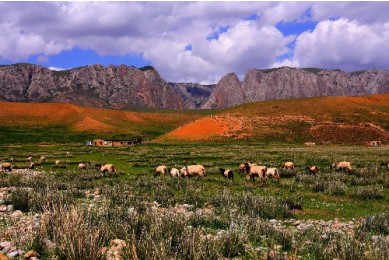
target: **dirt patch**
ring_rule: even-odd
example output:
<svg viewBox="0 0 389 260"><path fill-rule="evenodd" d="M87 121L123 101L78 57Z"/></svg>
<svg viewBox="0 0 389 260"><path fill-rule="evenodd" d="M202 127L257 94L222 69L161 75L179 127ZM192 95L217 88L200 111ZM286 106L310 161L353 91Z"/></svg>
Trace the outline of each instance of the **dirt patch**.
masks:
<svg viewBox="0 0 389 260"><path fill-rule="evenodd" d="M244 130L245 129L244 120L240 118L229 115L219 115L215 116L210 116L199 119L186 125L182 126L162 137L162 139L192 140L204 140L217 137L227 137L239 139L247 136Z"/></svg>
<svg viewBox="0 0 389 260"><path fill-rule="evenodd" d="M381 141L384 143L388 141L389 135L385 130L378 126L371 123L361 123L357 125L353 124L343 123L337 123L328 122L324 123L321 123L315 126L310 129L311 134L321 143L332 144L365 144L372 140L376 140Z"/></svg>

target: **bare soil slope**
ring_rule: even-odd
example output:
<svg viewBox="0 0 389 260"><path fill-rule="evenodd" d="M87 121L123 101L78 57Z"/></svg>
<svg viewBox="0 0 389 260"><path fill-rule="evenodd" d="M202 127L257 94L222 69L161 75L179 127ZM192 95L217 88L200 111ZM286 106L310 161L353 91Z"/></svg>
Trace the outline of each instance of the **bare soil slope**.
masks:
<svg viewBox="0 0 389 260"><path fill-rule="evenodd" d="M206 140L252 138L267 141L279 141L298 142L313 141L319 143L360 144L373 140L388 141L389 119L389 94L360 97L328 97L304 99L297 99L257 102L239 106L225 110L220 114L202 118L181 127L163 136L160 140Z"/></svg>

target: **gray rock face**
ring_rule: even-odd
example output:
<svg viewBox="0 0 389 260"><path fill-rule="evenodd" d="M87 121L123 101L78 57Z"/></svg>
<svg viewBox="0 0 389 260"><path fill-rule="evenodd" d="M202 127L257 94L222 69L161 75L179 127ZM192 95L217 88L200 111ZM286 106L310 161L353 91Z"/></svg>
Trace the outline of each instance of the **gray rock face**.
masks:
<svg viewBox="0 0 389 260"><path fill-rule="evenodd" d="M119 66L110 66L106 67L99 65L93 65L65 71L52 71L48 69L37 65L27 64L16 64L14 65L4 66L0 67L0 100L8 101L31 102L49 102L72 103L77 105L101 107L106 107L118 109L124 109L136 106L142 106L155 108L178 109L184 108L184 103L182 99L160 76L157 71L152 68L139 69L123 65Z"/></svg>
<svg viewBox="0 0 389 260"><path fill-rule="evenodd" d="M203 106L208 99L214 89L216 85L203 85L195 83L169 83L170 86L175 90L177 94L181 96L185 103L185 107L189 109L197 109L203 107Z"/></svg>
<svg viewBox="0 0 389 260"><path fill-rule="evenodd" d="M275 69L263 70L250 69L241 83L233 74L228 74L219 81L209 99L203 106L203 108L224 108L244 103L276 99L297 98L304 98L322 96L354 96L385 93L389 92L389 71L377 69L362 72L348 73L340 70L300 69L285 67Z"/></svg>
<svg viewBox="0 0 389 260"><path fill-rule="evenodd" d="M212 93L208 100L203 106L203 108L210 109L219 108L223 108L237 105L242 103L242 100L247 100L245 93L236 74L234 73L229 73L221 79Z"/></svg>
<svg viewBox="0 0 389 260"><path fill-rule="evenodd" d="M30 64L15 64L13 65L0 66L0 100L22 102L47 102L70 103L78 105L119 109L130 109L136 107L145 107L169 109L202 109L225 108L245 103L275 99L302 98L321 96L353 96L385 93L389 93L389 71L379 69L350 73L339 70L313 69L299 69L286 67L264 70L250 69L241 82L235 73L230 73L225 76L215 85L202 85L194 83L166 83L152 66L139 69L122 65L105 67L101 65L94 65L63 71L52 71L41 66Z"/></svg>

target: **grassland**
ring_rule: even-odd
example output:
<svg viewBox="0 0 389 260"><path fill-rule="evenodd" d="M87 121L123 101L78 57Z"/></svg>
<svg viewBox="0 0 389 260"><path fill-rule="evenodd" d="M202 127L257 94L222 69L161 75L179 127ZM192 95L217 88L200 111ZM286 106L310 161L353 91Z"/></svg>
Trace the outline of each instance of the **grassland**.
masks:
<svg viewBox="0 0 389 260"><path fill-rule="evenodd" d="M243 256L250 259L277 258L281 255L308 258L347 258L350 249L357 258L362 258L370 248L375 248L373 258L385 256L389 232L388 215L381 215L389 210L389 171L379 165L382 160L388 160L389 147L341 146L314 146L288 145L245 142L219 143L185 143L165 144L151 143L128 147L91 147L80 145L25 145L1 146L0 153L4 160L14 157L17 165L23 164L28 156L36 158L43 155L49 160L37 169L46 172L35 177L27 177L18 173L1 174L0 187L17 187L6 200L27 214L48 214L52 217L34 233L37 238L29 241L20 241L13 233L3 232L23 249L33 248L47 256L56 255L63 258L76 259L86 254L98 256L97 251L104 246L109 246L111 239L123 239L131 248L121 254L129 259L169 257L179 258L202 259ZM270 180L266 186L259 182L249 183L243 175L236 174L238 165L244 161L278 167L286 160L295 162L298 172L282 172L281 180ZM176 168L195 163L203 164L207 171L206 177L189 179L166 176L154 177L154 168L161 164ZM92 165L96 162L116 164L119 172L118 176L101 177L93 168L83 171L76 169L79 161ZM87 234L81 235L81 241L73 241L71 233L75 231L63 216L67 216L93 234L99 234L100 239L92 241L87 240ZM337 229L324 234L313 221L320 221L321 225L334 226L353 221L352 236ZM336 172L328 167L334 160L348 160L354 164L354 172ZM225 180L218 171L219 167L234 169L234 181ZM305 174L305 167L314 164L321 168L321 172L316 176ZM50 251L43 246L45 239L55 242L58 247ZM296 219L305 223L303 231L295 228ZM78 249L79 253L69 257L70 246ZM326 252L325 247L336 242L336 249ZM65 168L56 168L54 160L61 160ZM378 236L384 244L376 245L374 236ZM2 230L6 230L10 222L3 222ZM374 223L366 224L372 217ZM280 225L284 228L280 231L276 225Z"/></svg>

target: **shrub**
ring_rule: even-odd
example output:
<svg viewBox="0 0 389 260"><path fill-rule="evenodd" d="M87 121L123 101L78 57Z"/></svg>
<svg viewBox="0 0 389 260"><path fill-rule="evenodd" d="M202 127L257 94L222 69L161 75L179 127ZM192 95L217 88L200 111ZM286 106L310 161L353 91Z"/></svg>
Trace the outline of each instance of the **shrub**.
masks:
<svg viewBox="0 0 389 260"><path fill-rule="evenodd" d="M352 192L350 195L353 197L361 199L379 199L383 198L383 188L379 187L359 187L353 191Z"/></svg>
<svg viewBox="0 0 389 260"><path fill-rule="evenodd" d="M367 216L363 222L361 224L359 228L359 231L371 232L375 234L389 235L389 214L387 213L380 213L376 214Z"/></svg>
<svg viewBox="0 0 389 260"><path fill-rule="evenodd" d="M342 182L338 181L334 181L332 182L327 182L326 185L325 192L330 194L333 195L345 195L347 190L347 186Z"/></svg>

